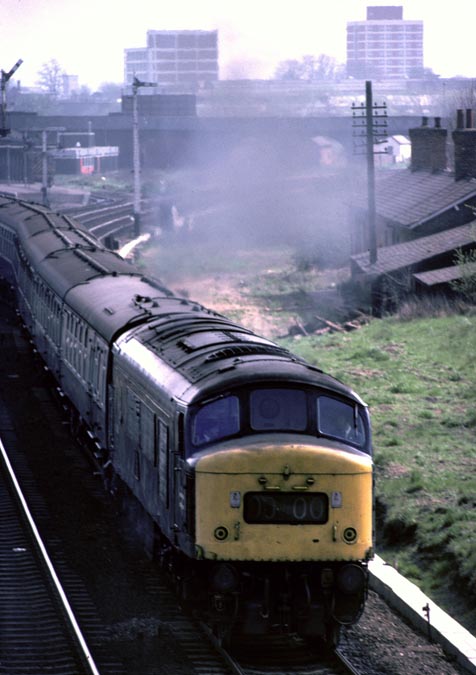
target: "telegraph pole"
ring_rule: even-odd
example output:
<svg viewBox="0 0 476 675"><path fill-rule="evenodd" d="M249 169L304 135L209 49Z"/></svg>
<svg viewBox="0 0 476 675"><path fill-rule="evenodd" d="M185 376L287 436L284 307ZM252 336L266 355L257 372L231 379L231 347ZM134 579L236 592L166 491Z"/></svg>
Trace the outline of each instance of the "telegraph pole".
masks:
<svg viewBox="0 0 476 675"><path fill-rule="evenodd" d="M47 132L45 128L42 132L42 186L41 190L42 198L42 204L47 207L49 206L48 198L47 194L48 178L48 163L47 140Z"/></svg>
<svg viewBox="0 0 476 675"><path fill-rule="evenodd" d="M140 81L137 77L134 77L132 86L133 98L133 164L134 186L134 234L136 238L140 235L141 227L141 192L140 169L139 123L138 106L137 96L139 87L153 87L158 86L154 83Z"/></svg>
<svg viewBox="0 0 476 675"><path fill-rule="evenodd" d="M368 212L368 236L370 264L374 264L377 260L376 212L375 199L375 187L374 144L387 136L387 115L386 104L378 105L373 103L372 96L372 81L366 81L366 102L359 107L352 103L353 119L353 128L360 128L360 133L354 131L353 136L365 137L365 152L367 160L367 190ZM361 116L356 115L358 109ZM383 111L381 115L378 111Z"/></svg>
<svg viewBox="0 0 476 675"><path fill-rule="evenodd" d="M1 69L1 118L0 137L6 137L10 133L10 129L6 125L6 84L24 61L20 58L16 63L10 70L8 73Z"/></svg>
<svg viewBox="0 0 476 675"><path fill-rule="evenodd" d="M370 264L374 264L377 259L376 219L375 190L375 170L374 157L373 112L372 87L370 81L366 81L366 146L367 168L367 184L369 219L369 238Z"/></svg>

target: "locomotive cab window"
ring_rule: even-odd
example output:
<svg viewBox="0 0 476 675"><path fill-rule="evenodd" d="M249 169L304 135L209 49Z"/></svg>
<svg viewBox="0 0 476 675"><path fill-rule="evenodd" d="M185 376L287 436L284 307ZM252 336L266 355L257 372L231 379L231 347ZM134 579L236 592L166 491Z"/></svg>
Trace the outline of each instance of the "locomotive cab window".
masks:
<svg viewBox="0 0 476 675"><path fill-rule="evenodd" d="M357 407L328 396L319 396L317 399L317 412L318 430L320 434L331 437L360 446L365 444L365 432L363 422Z"/></svg>
<svg viewBox="0 0 476 675"><path fill-rule="evenodd" d="M299 390L272 388L274 389L259 389L250 393L250 424L253 431L280 430L304 431L307 426L307 416L306 393Z"/></svg>
<svg viewBox="0 0 476 675"><path fill-rule="evenodd" d="M364 410L356 403L325 394L321 391L308 388L278 387L268 386L250 389L242 389L196 406L188 418L186 438L192 447L188 454L196 449L234 437L253 434L282 433L302 434L317 437L324 437L351 445L368 452L368 426Z"/></svg>
<svg viewBox="0 0 476 675"><path fill-rule="evenodd" d="M193 416L191 428L192 432L192 442L194 446L199 446L235 435L240 430L239 407L239 400L237 396L229 395L206 404L197 410Z"/></svg>

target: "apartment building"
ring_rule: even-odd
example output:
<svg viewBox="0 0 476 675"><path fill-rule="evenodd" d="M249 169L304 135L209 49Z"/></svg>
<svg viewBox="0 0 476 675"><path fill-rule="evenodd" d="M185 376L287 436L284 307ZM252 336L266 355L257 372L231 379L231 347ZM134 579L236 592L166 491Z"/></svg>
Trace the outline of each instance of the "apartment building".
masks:
<svg viewBox="0 0 476 675"><path fill-rule="evenodd" d="M369 79L380 80L418 78L422 76L424 67L423 58L423 20L404 20L402 6L372 6L367 8L367 19L363 21L353 21L347 23L347 71L348 75L357 79Z"/></svg>
<svg viewBox="0 0 476 675"><path fill-rule="evenodd" d="M147 35L147 44L145 48L135 48L125 49L124 72L124 81L126 85L131 85L135 76L141 81L152 82L165 87L178 85L188 89L194 89L211 82L217 81L219 76L218 63L218 31L186 30L148 30Z"/></svg>

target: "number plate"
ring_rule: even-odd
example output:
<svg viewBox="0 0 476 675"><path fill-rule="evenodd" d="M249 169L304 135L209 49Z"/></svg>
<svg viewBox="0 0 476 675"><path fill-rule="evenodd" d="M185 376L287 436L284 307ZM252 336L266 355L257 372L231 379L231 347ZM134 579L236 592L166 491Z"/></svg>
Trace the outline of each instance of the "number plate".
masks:
<svg viewBox="0 0 476 675"><path fill-rule="evenodd" d="M244 495L244 519L247 523L302 524L322 524L327 522L329 506L327 494L321 493L308 493L304 494L288 493L275 493L251 492Z"/></svg>

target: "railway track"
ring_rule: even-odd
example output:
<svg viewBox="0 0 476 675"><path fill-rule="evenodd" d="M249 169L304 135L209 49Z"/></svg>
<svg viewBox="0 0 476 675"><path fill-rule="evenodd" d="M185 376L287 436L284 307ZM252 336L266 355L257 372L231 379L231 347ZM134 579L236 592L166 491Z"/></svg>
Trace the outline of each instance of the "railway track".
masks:
<svg viewBox="0 0 476 675"><path fill-rule="evenodd" d="M202 629L210 641L228 664L232 672L236 675L294 675L364 675L338 650L334 651L328 650L323 646L312 647L301 639L293 636L286 636L282 635L249 640L237 640L230 649L224 649L220 646L211 632L206 626L202 625Z"/></svg>
<svg viewBox="0 0 476 675"><path fill-rule="evenodd" d="M133 202L121 202L121 203L105 206L99 205L94 207L90 207L74 213L74 218L79 222L90 230L98 239L103 239L108 236L122 232L134 226L133 207Z"/></svg>
<svg viewBox="0 0 476 675"><path fill-rule="evenodd" d="M90 230L98 239L103 240L109 236L127 235L129 231L132 235L135 222L134 215L134 206L132 201L121 201L118 203L104 205L100 203L86 207L76 208L65 212ZM155 213L153 206L142 205L141 219L150 219Z"/></svg>
<svg viewBox="0 0 476 675"><path fill-rule="evenodd" d="M3 443L0 438L0 511L2 523L2 534L0 542L0 672L6 675L37 672L64 675L100 675L97 667L46 549L18 481ZM0 427L3 432L11 426L8 415L0 408Z"/></svg>

